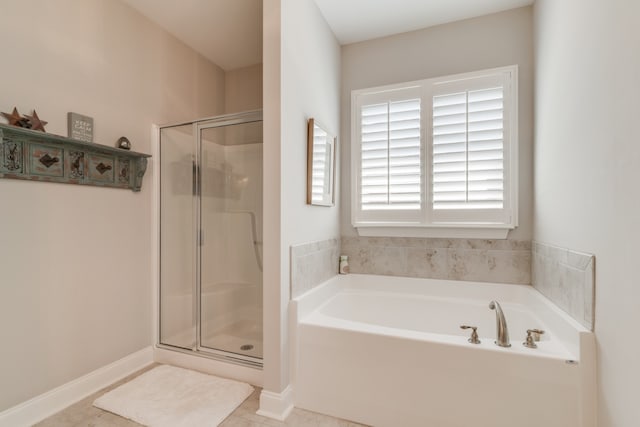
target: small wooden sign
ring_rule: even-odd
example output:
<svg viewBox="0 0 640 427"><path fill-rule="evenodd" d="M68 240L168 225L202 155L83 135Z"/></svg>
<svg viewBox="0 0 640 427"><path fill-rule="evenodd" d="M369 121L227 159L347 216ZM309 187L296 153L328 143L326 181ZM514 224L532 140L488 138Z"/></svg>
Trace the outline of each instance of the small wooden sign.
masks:
<svg viewBox="0 0 640 427"><path fill-rule="evenodd" d="M68 137L76 140L88 142L93 142L93 118L76 113L72 112L68 112Z"/></svg>

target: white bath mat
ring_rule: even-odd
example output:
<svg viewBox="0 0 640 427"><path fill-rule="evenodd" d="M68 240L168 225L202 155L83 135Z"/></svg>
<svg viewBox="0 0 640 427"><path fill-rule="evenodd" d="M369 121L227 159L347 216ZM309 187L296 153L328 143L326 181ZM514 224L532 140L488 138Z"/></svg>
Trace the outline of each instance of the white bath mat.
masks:
<svg viewBox="0 0 640 427"><path fill-rule="evenodd" d="M217 377L167 365L161 365L106 393L96 400L92 405L150 427L210 427L218 425L253 392L253 388L248 384Z"/></svg>

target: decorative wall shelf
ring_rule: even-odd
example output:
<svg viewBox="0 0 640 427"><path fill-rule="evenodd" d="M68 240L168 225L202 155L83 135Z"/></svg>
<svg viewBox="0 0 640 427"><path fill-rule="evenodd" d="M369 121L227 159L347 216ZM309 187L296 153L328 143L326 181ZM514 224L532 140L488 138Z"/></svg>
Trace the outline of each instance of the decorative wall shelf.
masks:
<svg viewBox="0 0 640 427"><path fill-rule="evenodd" d="M0 124L0 178L18 179L131 189L135 192L140 191L147 164L147 159L151 155L124 150L18 127Z"/></svg>

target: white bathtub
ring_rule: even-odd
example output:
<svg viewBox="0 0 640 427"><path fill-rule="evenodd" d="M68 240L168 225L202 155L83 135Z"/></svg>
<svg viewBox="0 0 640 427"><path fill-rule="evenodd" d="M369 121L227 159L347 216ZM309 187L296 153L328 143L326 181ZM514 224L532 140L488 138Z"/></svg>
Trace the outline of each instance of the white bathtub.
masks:
<svg viewBox="0 0 640 427"><path fill-rule="evenodd" d="M593 334L578 324L530 286L508 285L364 275L349 275L336 277L292 301L291 309L294 367L295 406L375 426L404 427L590 427L595 426L595 344ZM498 300L507 320L512 347L500 348L494 343L496 332L496 313L487 307L491 300ZM545 330L536 350L522 346L528 328ZM458 328L463 324L478 326L481 344L468 343L469 332Z"/></svg>

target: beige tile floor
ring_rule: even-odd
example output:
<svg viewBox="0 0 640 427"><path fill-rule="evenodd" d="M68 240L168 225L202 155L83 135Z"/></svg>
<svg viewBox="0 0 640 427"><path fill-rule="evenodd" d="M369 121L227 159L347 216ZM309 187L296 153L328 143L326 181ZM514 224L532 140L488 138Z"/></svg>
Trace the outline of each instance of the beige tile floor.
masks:
<svg viewBox="0 0 640 427"><path fill-rule="evenodd" d="M221 427L278 427L282 426L295 427L363 427L363 425L295 408L284 423L257 415L258 404L260 389L256 388L253 394L248 398L228 417L222 422ZM35 425L37 427L139 427L140 424L92 406L93 401L106 392L132 379L157 365L152 365L94 394Z"/></svg>

